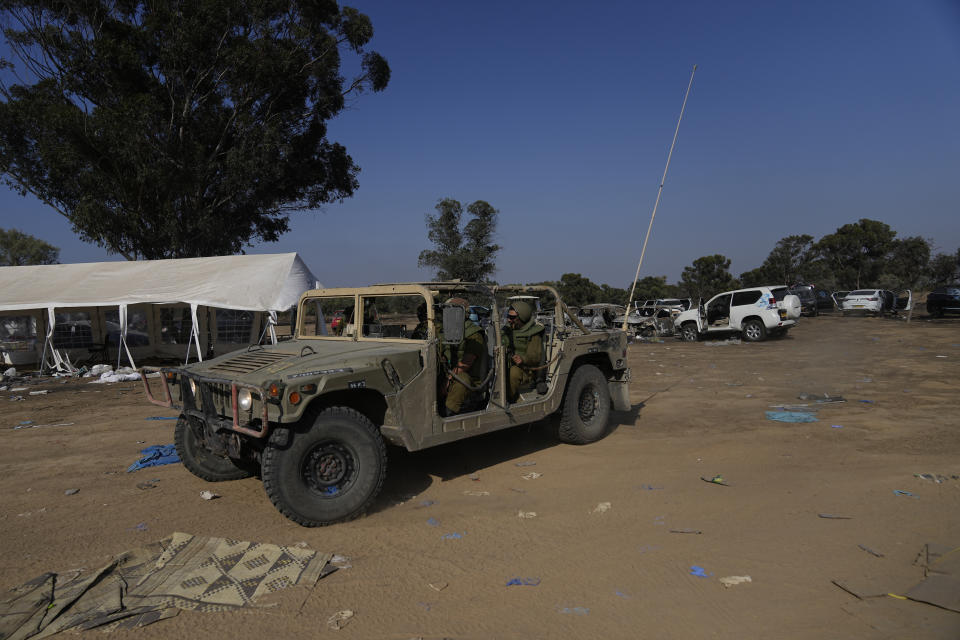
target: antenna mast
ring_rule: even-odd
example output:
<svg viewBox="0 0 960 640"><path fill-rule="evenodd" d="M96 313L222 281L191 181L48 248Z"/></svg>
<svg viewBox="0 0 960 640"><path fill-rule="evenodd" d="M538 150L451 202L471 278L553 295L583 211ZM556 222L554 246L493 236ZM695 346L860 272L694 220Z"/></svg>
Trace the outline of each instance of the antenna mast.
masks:
<svg viewBox="0 0 960 640"><path fill-rule="evenodd" d="M632 302L640 272L647 244L651 233L652 227L662 193L665 180L678 135L680 126L693 81L697 66L698 65L694 64L686 92L669 152L664 171L660 184L643 245L637 269L626 308L622 329L625 333L627 329L627 322L630 312L630 306Z"/></svg>

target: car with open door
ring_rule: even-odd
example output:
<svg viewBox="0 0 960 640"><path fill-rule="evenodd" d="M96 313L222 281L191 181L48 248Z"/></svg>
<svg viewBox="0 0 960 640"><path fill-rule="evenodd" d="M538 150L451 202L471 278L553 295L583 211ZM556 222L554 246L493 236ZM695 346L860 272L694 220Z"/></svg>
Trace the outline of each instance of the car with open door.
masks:
<svg viewBox="0 0 960 640"><path fill-rule="evenodd" d="M706 337L739 334L745 341L754 342L763 340L767 337L785 335L788 330L796 324L801 312L800 299L796 296L788 293L788 288L784 286L764 286L725 292L714 296L697 308L692 308L679 314L674 321L679 330L680 337L685 341L696 341Z"/></svg>

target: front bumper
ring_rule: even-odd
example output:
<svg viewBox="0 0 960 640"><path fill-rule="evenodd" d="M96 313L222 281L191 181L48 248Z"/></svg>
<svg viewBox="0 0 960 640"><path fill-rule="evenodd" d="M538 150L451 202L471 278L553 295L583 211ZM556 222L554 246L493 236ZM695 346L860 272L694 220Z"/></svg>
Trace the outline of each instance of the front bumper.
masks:
<svg viewBox="0 0 960 640"><path fill-rule="evenodd" d="M256 385L220 378L199 375L179 368L159 367L143 367L139 369L148 401L159 406L177 409L183 414L200 420L215 430L230 430L257 438L265 438L269 432L268 402L266 390ZM163 399L155 399L146 374L159 372ZM240 408L238 398L241 390L249 390L252 397L251 409L245 410ZM179 404L174 400L169 383L172 378L179 386ZM193 382L196 394L191 389L189 381ZM278 404L275 409L281 411Z"/></svg>

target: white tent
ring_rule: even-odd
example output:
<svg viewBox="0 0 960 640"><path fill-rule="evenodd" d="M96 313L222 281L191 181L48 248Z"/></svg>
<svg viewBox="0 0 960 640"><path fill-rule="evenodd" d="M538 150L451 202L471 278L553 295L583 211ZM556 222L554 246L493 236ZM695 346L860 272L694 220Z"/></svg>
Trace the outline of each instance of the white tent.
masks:
<svg viewBox="0 0 960 640"><path fill-rule="evenodd" d="M7 311L46 309L48 318L44 354L45 358L54 333L56 308L118 307L119 342L133 364L127 340L129 305L188 303L192 319L190 337L201 358L197 311L198 306L235 310L269 312L271 320L269 329L272 340L276 341L275 331L276 313L294 306L303 291L321 286L296 253L228 256L163 260L0 267L0 312Z"/></svg>

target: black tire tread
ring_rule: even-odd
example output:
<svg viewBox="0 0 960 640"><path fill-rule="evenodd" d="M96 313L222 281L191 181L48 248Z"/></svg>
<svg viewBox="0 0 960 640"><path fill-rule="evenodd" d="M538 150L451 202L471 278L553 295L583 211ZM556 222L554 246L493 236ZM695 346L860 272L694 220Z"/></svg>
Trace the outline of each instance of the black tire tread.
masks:
<svg viewBox="0 0 960 640"><path fill-rule="evenodd" d="M280 497L279 490L274 481L276 476L272 471L278 461L279 450L270 444L282 433L278 430L274 430L270 437L270 441L263 451L261 463L264 490L276 509L284 516L302 526L309 527L323 526L353 520L365 513L380 492L386 477L386 466L387 454L386 445L377 428L369 419L358 411L349 407L335 406L308 415L307 428L312 425L313 421L322 416L339 417L354 421L374 434L379 449L378 453L382 462L382 469L376 485L369 499L359 508L341 518L321 523L309 520L292 511ZM284 440L293 434L283 434Z"/></svg>
<svg viewBox="0 0 960 640"><path fill-rule="evenodd" d="M570 379L562 402L559 422L557 428L557 436L563 442L571 444L587 444L601 439L607 433L610 408L610 400L609 391L606 385L606 378L598 368L592 365L584 364L576 369ZM603 429L595 436L591 436L584 433L580 422L578 409L580 390L586 378L594 378L593 382L599 385L602 390L601 395L602 406L603 418Z"/></svg>
<svg viewBox="0 0 960 640"><path fill-rule="evenodd" d="M241 466L238 462L231 459L224 459L209 453L218 462L222 461L220 470L212 468L190 454L190 448L187 440L192 428L185 417L181 415L178 420L175 429L175 447L178 455L185 468L194 475L208 482L220 482L238 480L250 477L256 473L248 465ZM229 468L226 464L228 460L230 464Z"/></svg>

